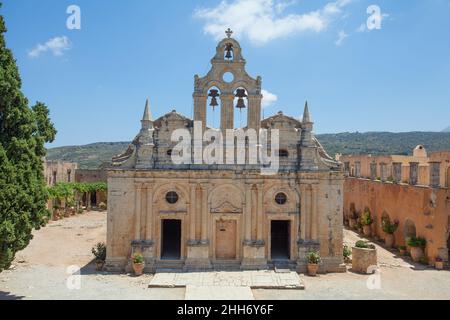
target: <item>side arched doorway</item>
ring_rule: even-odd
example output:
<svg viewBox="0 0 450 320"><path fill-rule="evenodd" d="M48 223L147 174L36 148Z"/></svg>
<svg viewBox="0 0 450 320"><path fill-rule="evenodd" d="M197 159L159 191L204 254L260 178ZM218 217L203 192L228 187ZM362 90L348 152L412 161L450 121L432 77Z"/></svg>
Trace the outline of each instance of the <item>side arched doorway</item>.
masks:
<svg viewBox="0 0 450 320"><path fill-rule="evenodd" d="M415 237L417 236L415 223L413 221L408 219L405 223L404 230L404 237L406 243L410 238Z"/></svg>

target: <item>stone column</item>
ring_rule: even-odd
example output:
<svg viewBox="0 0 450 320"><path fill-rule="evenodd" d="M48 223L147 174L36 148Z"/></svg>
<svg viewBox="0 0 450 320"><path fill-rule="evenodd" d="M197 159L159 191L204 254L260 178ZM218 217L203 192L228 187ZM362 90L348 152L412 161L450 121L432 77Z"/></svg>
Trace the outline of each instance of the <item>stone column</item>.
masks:
<svg viewBox="0 0 450 320"><path fill-rule="evenodd" d="M430 167L429 166L430 174L430 186L433 187L439 187L440 185L440 167L441 163L439 162L431 162L429 163Z"/></svg>
<svg viewBox="0 0 450 320"><path fill-rule="evenodd" d="M135 225L134 240L141 240L141 230L142 200L142 192L143 188L142 184L135 184Z"/></svg>
<svg viewBox="0 0 450 320"><path fill-rule="evenodd" d="M259 131L261 120L261 107L262 95L249 95L248 100L248 124L247 124L249 129L250 128L255 129L258 133Z"/></svg>
<svg viewBox="0 0 450 320"><path fill-rule="evenodd" d="M311 187L311 203L310 207L311 217L311 239L314 240L318 240L318 226L319 220L318 222L317 202L317 186L313 185Z"/></svg>
<svg viewBox="0 0 450 320"><path fill-rule="evenodd" d="M362 177L361 176L361 162L355 162L355 176L358 178Z"/></svg>
<svg viewBox="0 0 450 320"><path fill-rule="evenodd" d="M410 177L409 181L411 185L416 185L418 184L418 180L419 164L418 162L410 162Z"/></svg>
<svg viewBox="0 0 450 320"><path fill-rule="evenodd" d="M402 163L398 162L394 162L393 165L393 175L394 183L398 183L402 182Z"/></svg>
<svg viewBox="0 0 450 320"><path fill-rule="evenodd" d="M251 201L252 189L252 185L250 184L246 184L245 200L246 202L244 215L245 227L245 241L247 242L251 240L252 238L251 232L252 228L252 208Z"/></svg>
<svg viewBox="0 0 450 320"><path fill-rule="evenodd" d="M147 186L146 193L146 216L146 226L145 231L146 229L146 234L145 238L148 240L152 240L153 238L153 209L153 187L151 186Z"/></svg>
<svg viewBox="0 0 450 320"><path fill-rule="evenodd" d="M194 97L194 121L201 121L202 123L203 133L205 129L206 128L207 114L207 105L206 107L208 97L207 96L207 95L195 93L193 97Z"/></svg>
<svg viewBox="0 0 450 320"><path fill-rule="evenodd" d="M221 99L221 129L224 134L226 129L234 129L234 95L232 94L222 94Z"/></svg>
<svg viewBox="0 0 450 320"><path fill-rule="evenodd" d="M257 192L257 187L255 186L256 187L252 187L251 192L251 240L256 243L257 237L257 209L258 203Z"/></svg>
<svg viewBox="0 0 450 320"><path fill-rule="evenodd" d="M263 185L261 184L259 185L258 186L258 197L256 217L257 219L257 236L256 234L257 241L263 242L264 237L263 236L263 222L264 218L263 207Z"/></svg>
<svg viewBox="0 0 450 320"><path fill-rule="evenodd" d="M208 188L207 184L202 184L202 202L201 200L202 205L202 209L201 238L202 243L208 243L208 192Z"/></svg>
<svg viewBox="0 0 450 320"><path fill-rule="evenodd" d="M376 180L377 178L377 164L376 162L372 162L370 165L370 170L371 180Z"/></svg>
<svg viewBox="0 0 450 320"><path fill-rule="evenodd" d="M192 241L196 240L196 189L196 185L191 183L190 188L190 193L189 214L189 240Z"/></svg>
<svg viewBox="0 0 450 320"><path fill-rule="evenodd" d="M387 167L386 163L382 162L381 164L380 162L380 172L381 180L382 182L386 182L388 177L387 176Z"/></svg>

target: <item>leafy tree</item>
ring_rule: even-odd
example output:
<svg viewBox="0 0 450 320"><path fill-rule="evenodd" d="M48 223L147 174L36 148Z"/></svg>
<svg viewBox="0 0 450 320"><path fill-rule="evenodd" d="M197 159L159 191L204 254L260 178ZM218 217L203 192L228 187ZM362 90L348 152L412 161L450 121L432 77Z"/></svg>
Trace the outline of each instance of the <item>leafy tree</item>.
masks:
<svg viewBox="0 0 450 320"><path fill-rule="evenodd" d="M44 226L50 214L46 207L48 196L44 180L42 159L45 155L45 143L54 141L56 131L49 118L48 108L41 102L29 109L28 101L21 91L21 81L18 69L12 53L6 46L4 35L6 29L3 17L0 14L0 272L9 267L17 251L24 249L29 243L32 238L32 230Z"/></svg>

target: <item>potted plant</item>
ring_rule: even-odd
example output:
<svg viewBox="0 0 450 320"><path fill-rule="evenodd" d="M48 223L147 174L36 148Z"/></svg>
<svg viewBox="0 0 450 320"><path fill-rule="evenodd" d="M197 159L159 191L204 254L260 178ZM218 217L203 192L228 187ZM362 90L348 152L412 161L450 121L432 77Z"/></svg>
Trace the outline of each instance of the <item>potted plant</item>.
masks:
<svg viewBox="0 0 450 320"><path fill-rule="evenodd" d="M424 255L424 249L426 245L426 239L421 237L411 237L408 242L408 245L411 249L411 256L414 262L420 262L421 259Z"/></svg>
<svg viewBox="0 0 450 320"><path fill-rule="evenodd" d="M143 255L139 253L135 253L132 258L133 262L132 264L134 272L136 276L141 276L145 267L145 261Z"/></svg>
<svg viewBox="0 0 450 320"><path fill-rule="evenodd" d="M345 244L343 248L343 252L344 262L346 263L350 263L351 261L351 252L350 248L346 245Z"/></svg>
<svg viewBox="0 0 450 320"><path fill-rule="evenodd" d="M387 248L391 248L394 246L395 240L394 234L397 230L399 225L399 221L397 220L396 219L393 223L388 219L383 219L382 224L382 228L385 233L385 244Z"/></svg>
<svg viewBox="0 0 450 320"><path fill-rule="evenodd" d="M435 262L435 268L438 270L443 270L444 268L444 261L441 257L437 256L439 257L436 257Z"/></svg>
<svg viewBox="0 0 450 320"><path fill-rule="evenodd" d="M92 253L95 257L96 261L96 269L97 271L101 271L103 268L105 264L106 258L106 247L105 243L97 243L97 245L91 249Z"/></svg>
<svg viewBox="0 0 450 320"><path fill-rule="evenodd" d="M361 214L360 222L363 228L363 234L368 237L370 237L372 232L371 231L371 225L373 224L373 220L369 209L366 209L362 215Z"/></svg>
<svg viewBox="0 0 450 320"><path fill-rule="evenodd" d="M321 261L320 255L318 251L311 251L309 252L308 252L307 256L308 266L307 264L308 274L310 276L316 276L318 271L319 265Z"/></svg>
<svg viewBox="0 0 450 320"><path fill-rule="evenodd" d="M406 256L407 254L407 247L405 246L399 246L398 249L401 256Z"/></svg>
<svg viewBox="0 0 450 320"><path fill-rule="evenodd" d="M377 265L377 251L375 245L371 244L366 241L358 241L352 249L352 270L356 272L367 274L368 273L374 272Z"/></svg>

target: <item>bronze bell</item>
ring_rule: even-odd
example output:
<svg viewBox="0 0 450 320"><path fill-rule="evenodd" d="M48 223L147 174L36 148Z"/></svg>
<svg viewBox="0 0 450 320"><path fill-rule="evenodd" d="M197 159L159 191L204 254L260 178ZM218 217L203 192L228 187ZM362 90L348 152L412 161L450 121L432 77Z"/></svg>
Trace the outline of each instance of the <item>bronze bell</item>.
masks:
<svg viewBox="0 0 450 320"><path fill-rule="evenodd" d="M227 44L225 49L226 51L226 53L225 58L228 59L232 59L233 57L232 52L233 54L233 48L232 44Z"/></svg>
<svg viewBox="0 0 450 320"><path fill-rule="evenodd" d="M246 106L243 98L239 98L237 103L236 108L241 109L247 108L246 107Z"/></svg>
<svg viewBox="0 0 450 320"><path fill-rule="evenodd" d="M219 105L217 99L218 96L219 98L219 91L214 89L212 90L210 90L209 97L211 97L211 101L210 106L214 107L213 108L213 109Z"/></svg>
<svg viewBox="0 0 450 320"><path fill-rule="evenodd" d="M246 107L245 103L244 98L248 96L247 95L245 89L237 89L236 94L237 99L238 97L238 101L236 107L236 108L241 109L247 108Z"/></svg>

